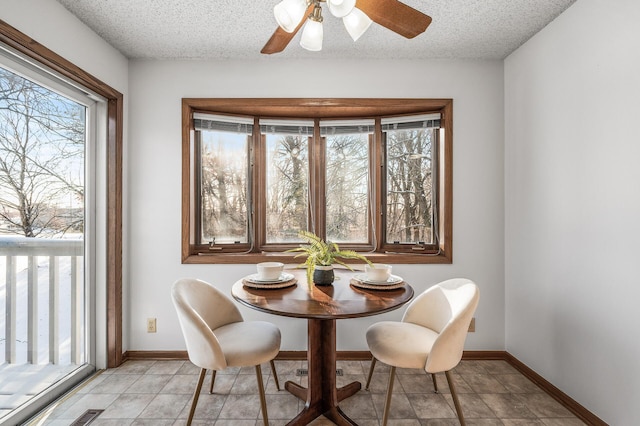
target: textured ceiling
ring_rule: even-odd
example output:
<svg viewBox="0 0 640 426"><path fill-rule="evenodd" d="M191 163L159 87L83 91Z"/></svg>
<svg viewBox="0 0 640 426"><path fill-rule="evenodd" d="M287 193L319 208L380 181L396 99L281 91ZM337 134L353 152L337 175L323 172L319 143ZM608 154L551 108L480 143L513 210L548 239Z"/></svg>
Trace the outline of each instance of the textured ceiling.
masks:
<svg viewBox="0 0 640 426"><path fill-rule="evenodd" d="M273 6L280 0L57 0L67 9L128 58L147 59L243 59L266 58L260 51L277 26L273 14ZM283 52L268 56L272 58L443 58L503 59L571 5L575 0L403 0L406 4L432 17L433 21L424 33L413 39L406 39L374 23L357 42L353 42L340 21L325 10L323 48L321 52L308 52L299 46L300 31Z"/></svg>

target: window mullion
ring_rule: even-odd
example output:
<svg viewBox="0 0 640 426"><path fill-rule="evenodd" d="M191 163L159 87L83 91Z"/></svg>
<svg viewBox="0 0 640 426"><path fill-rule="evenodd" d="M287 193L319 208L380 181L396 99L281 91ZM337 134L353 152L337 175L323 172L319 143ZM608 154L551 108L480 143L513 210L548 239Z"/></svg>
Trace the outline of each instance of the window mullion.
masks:
<svg viewBox="0 0 640 426"><path fill-rule="evenodd" d="M195 172L193 177L194 181L194 185L193 188L202 188L202 179L201 172L202 168L201 141L201 131L194 131L194 144L193 151L195 154L193 159L195 167L194 168ZM202 197L197 197L195 201L194 222L194 231L196 244L207 244L208 242L202 240Z"/></svg>
<svg viewBox="0 0 640 426"><path fill-rule="evenodd" d="M252 187L253 200L252 201L253 221L252 225L255 239L254 247L258 252L266 243L266 194L267 190L266 185L266 136L259 131L259 127L256 123L257 130L253 139L254 144L252 176L254 185Z"/></svg>
<svg viewBox="0 0 640 426"><path fill-rule="evenodd" d="M385 162L385 151L384 147L386 146L385 136L382 132L381 123L380 119L376 119L375 126L374 142L372 151L372 173L371 177L373 185L373 195L374 205L371 207L372 211L372 227L375 231L375 240L373 241L376 251L380 251L385 240L386 214L386 209L383 208L385 201L384 192L386 175L384 166Z"/></svg>
<svg viewBox="0 0 640 426"><path fill-rule="evenodd" d="M326 221L325 217L326 207L326 197L325 193L326 185L326 175L325 171L326 163L326 139L320 136L319 120L315 120L314 125L313 149L311 150L310 163L313 178L310 184L310 208L312 216L310 223L310 229L322 238L326 238Z"/></svg>
<svg viewBox="0 0 640 426"><path fill-rule="evenodd" d="M432 228L434 235L433 242L436 246L440 247L440 225L439 221L440 201L440 192L439 188L440 182L439 175L440 165L438 160L439 158L440 131L436 131L434 134L434 140L431 146L431 158L432 156L431 169L432 178L431 187L431 199L433 204L431 211Z"/></svg>

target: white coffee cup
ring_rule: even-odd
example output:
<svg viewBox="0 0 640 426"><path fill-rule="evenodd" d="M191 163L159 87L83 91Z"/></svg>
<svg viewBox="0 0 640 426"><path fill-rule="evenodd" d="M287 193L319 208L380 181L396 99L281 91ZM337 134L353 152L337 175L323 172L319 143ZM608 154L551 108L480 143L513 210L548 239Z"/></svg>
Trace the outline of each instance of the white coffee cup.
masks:
<svg viewBox="0 0 640 426"><path fill-rule="evenodd" d="M257 264L258 280L278 280L283 270L284 264L280 262L263 262Z"/></svg>
<svg viewBox="0 0 640 426"><path fill-rule="evenodd" d="M387 281L391 275L392 266L387 264L379 264L375 263L371 265L365 264L365 270L367 279L373 281Z"/></svg>

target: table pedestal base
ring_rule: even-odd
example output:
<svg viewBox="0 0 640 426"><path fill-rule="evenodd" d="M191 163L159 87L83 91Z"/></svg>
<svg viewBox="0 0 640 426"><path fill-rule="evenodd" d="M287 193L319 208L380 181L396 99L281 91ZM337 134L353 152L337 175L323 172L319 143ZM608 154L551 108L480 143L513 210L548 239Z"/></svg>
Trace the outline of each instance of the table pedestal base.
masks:
<svg viewBox="0 0 640 426"><path fill-rule="evenodd" d="M336 424L342 426L358 425L342 412L338 405L340 401L358 392L361 388L360 382L353 382L338 389L336 385L336 320L308 319L308 389L289 381L285 383L285 389L306 402L304 409L292 420L286 425L290 426L305 425L322 415Z"/></svg>

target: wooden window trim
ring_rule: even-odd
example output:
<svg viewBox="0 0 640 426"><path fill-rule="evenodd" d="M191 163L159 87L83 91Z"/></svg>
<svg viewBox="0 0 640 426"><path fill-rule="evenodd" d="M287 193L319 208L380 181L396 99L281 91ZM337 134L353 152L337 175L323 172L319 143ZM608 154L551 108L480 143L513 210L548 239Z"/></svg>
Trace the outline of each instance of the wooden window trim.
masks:
<svg viewBox="0 0 640 426"><path fill-rule="evenodd" d="M318 98L182 98L182 240L181 255L183 264L242 264L255 263L268 260L294 263L298 261L290 254L279 252L249 253L210 253L198 254L193 244L194 215L193 211L191 165L193 156L191 144L194 133L192 116L194 112L203 112L284 118L344 119L385 115L406 115L423 113L427 111L442 111L441 123L447 137L438 141L440 154L439 181L439 227L440 243L439 252L431 254L395 253L376 252L366 254L371 261L400 264L452 264L452 218L452 193L453 99L418 99ZM376 196L374 214L380 215L382 197L379 190L375 190ZM376 145L374 167L381 167L380 143ZM320 170L311 169L312 179L316 179ZM376 233L382 236L382 224L377 223ZM383 183L379 177L374 184L379 189ZM253 185L255 198L260 196ZM377 250L382 250L380 241Z"/></svg>

